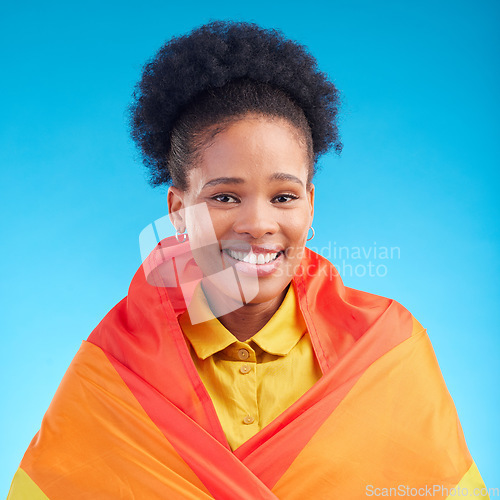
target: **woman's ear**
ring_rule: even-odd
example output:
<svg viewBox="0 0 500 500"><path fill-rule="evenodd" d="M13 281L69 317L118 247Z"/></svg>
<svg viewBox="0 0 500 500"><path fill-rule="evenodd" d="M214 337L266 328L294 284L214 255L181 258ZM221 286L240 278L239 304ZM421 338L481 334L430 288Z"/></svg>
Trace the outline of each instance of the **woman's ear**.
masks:
<svg viewBox="0 0 500 500"><path fill-rule="evenodd" d="M169 216L171 222L177 231L181 233L186 230L186 225L184 213L184 192L174 186L170 186L168 190L167 197L167 201Z"/></svg>
<svg viewBox="0 0 500 500"><path fill-rule="evenodd" d="M308 199L310 207L311 225L314 217L314 200L315 188L314 184L310 183L310 184L307 191Z"/></svg>

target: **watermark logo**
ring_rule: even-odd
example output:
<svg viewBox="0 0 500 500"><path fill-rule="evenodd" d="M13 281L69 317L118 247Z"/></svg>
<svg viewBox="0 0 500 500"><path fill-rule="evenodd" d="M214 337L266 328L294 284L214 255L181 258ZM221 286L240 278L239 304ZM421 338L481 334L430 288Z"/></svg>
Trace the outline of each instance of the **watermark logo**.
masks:
<svg viewBox="0 0 500 500"><path fill-rule="evenodd" d="M169 214L148 225L139 235L139 243L143 268L148 283L154 286L174 289L182 295L192 324L201 323L237 310L257 296L259 289L258 275L247 269L244 275L225 261L222 249L232 247L233 241L218 241L206 203L201 203ZM185 221L194 234L184 240L174 236L176 232L174 221ZM210 307L203 307L199 301L191 300L198 286L201 287ZM242 251L249 251L251 245L243 245L241 241L235 242Z"/></svg>

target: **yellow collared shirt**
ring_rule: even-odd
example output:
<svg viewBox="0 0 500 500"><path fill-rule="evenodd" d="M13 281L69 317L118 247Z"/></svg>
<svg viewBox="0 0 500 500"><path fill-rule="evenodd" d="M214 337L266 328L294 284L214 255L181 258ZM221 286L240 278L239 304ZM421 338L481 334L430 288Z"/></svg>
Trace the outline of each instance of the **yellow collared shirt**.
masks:
<svg viewBox="0 0 500 500"><path fill-rule="evenodd" d="M241 342L214 317L207 321L192 325L187 311L179 317L179 323L189 343L192 358L202 381L210 395L229 444L234 450L262 429L303 395L322 375L293 288L291 284L280 307L266 325L247 341ZM193 299L204 314L210 314L210 309L201 287L197 287Z"/></svg>

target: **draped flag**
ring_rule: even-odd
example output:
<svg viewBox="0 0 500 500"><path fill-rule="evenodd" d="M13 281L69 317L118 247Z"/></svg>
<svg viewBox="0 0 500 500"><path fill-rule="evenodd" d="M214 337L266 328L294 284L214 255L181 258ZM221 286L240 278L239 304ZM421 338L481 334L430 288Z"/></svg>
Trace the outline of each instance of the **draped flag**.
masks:
<svg viewBox="0 0 500 500"><path fill-rule="evenodd" d="M307 248L300 267L292 281L323 376L311 389L278 417L235 451L230 450L211 400L195 368L177 318L189 306L190 292L201 277L189 259L189 242L176 245L162 241L133 278L128 295L111 310L82 345L62 381L36 435L25 454L11 486L9 499L48 499L52 500L105 499L352 499L381 496L448 498L456 495L457 489L473 498L488 498L481 478L468 451L452 399L447 390L425 330L402 305L392 300L345 287L333 264ZM178 277L165 283L165 272L179 271L177 260L190 263L188 283Z"/></svg>

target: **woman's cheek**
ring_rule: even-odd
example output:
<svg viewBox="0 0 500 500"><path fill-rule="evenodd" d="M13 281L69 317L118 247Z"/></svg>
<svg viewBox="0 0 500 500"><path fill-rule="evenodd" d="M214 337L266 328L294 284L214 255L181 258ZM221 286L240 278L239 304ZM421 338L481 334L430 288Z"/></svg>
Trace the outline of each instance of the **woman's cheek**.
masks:
<svg viewBox="0 0 500 500"><path fill-rule="evenodd" d="M210 221L214 229L216 236L218 240L222 239L229 229L230 230L234 222L232 219L235 217L230 215L227 210L209 210L210 216Z"/></svg>
<svg viewBox="0 0 500 500"><path fill-rule="evenodd" d="M295 224L291 225L290 222L284 227L284 231L295 244L294 246L298 246L299 247L303 246L307 237L307 232L309 229L308 218L304 217L294 217L293 214L290 218Z"/></svg>

